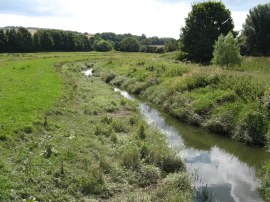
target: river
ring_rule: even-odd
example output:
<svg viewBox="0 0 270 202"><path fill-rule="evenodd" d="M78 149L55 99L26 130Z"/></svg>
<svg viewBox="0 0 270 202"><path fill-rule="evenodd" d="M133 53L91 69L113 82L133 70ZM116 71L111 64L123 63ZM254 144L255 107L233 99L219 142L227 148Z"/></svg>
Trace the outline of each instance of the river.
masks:
<svg viewBox="0 0 270 202"><path fill-rule="evenodd" d="M220 135L210 133L202 129L190 126L166 114L161 112L154 106L147 104L142 101L138 100L140 104L140 112L148 123L153 125L166 135L169 146L177 150L187 166L187 171L191 174L193 186L198 190L205 190L213 201L236 202L258 202L263 201L257 189L260 182L256 175L256 170L266 161L270 159L270 154L260 148L248 146L235 141ZM127 92L116 88L114 90L118 92L123 96L128 99L134 100L135 98ZM202 199L195 199L195 201L199 201Z"/></svg>

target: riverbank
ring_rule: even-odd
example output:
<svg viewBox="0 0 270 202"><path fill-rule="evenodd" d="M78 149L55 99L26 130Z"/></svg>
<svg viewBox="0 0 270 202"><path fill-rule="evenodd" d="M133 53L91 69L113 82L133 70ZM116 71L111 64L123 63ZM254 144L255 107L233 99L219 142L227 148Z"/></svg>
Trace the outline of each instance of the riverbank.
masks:
<svg viewBox="0 0 270 202"><path fill-rule="evenodd" d="M136 102L126 100L111 87L95 77L87 77L80 72L92 66L95 59L94 53L91 62L62 63L72 59L67 58L56 60L56 69L60 78L61 91L58 97L53 99L53 104L45 107L39 113L38 119L31 126L31 130L18 130L17 133L7 135L0 142L1 159L0 164L0 201L7 201L46 201L99 200L122 201L131 200L135 201L142 200L173 200L192 201L192 188L182 160L167 145L164 135L152 127L148 126L139 113L138 106ZM52 68L50 63L46 68ZM57 64L62 60L61 65ZM51 96L49 91L47 96ZM37 109L29 113L34 113ZM43 71L48 70L44 67Z"/></svg>
<svg viewBox="0 0 270 202"><path fill-rule="evenodd" d="M173 59L174 54L157 55L143 54L123 54L116 53L108 55L107 60L95 65L95 72L106 82L135 94L156 105L164 112L173 116L180 120L196 126L199 126L207 130L215 132L249 145L256 145L269 149L269 140L270 132L269 127L270 119L269 121L270 71L269 58L245 58L243 64L232 69L228 69L224 70L218 67L212 66L201 66L193 64L187 64L179 62ZM265 166L264 171L259 174L262 181L260 189L266 201L270 200L269 195L270 179L269 175L270 171L269 166Z"/></svg>
<svg viewBox="0 0 270 202"><path fill-rule="evenodd" d="M244 143L262 146L267 146L270 132L269 127L270 120L269 117L269 88L270 84L269 77L270 75L269 58L247 58L241 66L234 69L224 70L218 67L212 66L201 66L193 64L185 64L172 59L170 55L156 55L126 54L115 53L110 55L107 61L95 67L96 72L105 81L140 96L149 101L156 104L165 112L183 121L232 138Z"/></svg>

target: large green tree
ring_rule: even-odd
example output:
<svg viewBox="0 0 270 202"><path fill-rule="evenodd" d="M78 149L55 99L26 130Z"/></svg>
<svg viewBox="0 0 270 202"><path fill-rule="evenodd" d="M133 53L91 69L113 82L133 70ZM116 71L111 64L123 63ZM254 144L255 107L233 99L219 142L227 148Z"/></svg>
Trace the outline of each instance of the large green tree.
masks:
<svg viewBox="0 0 270 202"><path fill-rule="evenodd" d="M128 38L124 38L120 43L120 51L127 52L139 52L140 48L140 44L138 40L136 38L132 37L126 37Z"/></svg>
<svg viewBox="0 0 270 202"><path fill-rule="evenodd" d="M187 53L188 59L193 61L200 62L207 62L211 60L213 51L213 46L218 37L222 34L226 35L233 30L234 26L230 11L228 10L222 2L210 1L205 1L207 2L197 3L192 5L192 10L188 16L185 20L186 24L181 30L180 38L181 40L181 50Z"/></svg>
<svg viewBox="0 0 270 202"><path fill-rule="evenodd" d="M246 37L246 42L249 54L254 55L270 55L270 3L267 4L259 5L254 8L250 10L245 23L243 27L243 32Z"/></svg>

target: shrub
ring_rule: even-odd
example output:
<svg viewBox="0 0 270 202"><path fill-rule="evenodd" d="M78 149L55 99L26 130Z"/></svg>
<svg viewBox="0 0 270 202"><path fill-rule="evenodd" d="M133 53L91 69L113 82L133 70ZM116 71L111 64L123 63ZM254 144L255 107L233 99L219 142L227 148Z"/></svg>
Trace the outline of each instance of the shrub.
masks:
<svg viewBox="0 0 270 202"><path fill-rule="evenodd" d="M95 135L99 136L102 135L106 135L104 136L109 137L112 133L112 127L110 126L102 125L98 124L95 129Z"/></svg>
<svg viewBox="0 0 270 202"><path fill-rule="evenodd" d="M214 49L212 62L217 65L225 66L227 67L236 65L240 65L242 58L240 54L240 48L237 42L234 38L231 32L229 32L225 37L222 35L219 36L214 46Z"/></svg>
<svg viewBox="0 0 270 202"><path fill-rule="evenodd" d="M116 76L117 75L113 72L111 71L107 71L102 73L101 74L101 79L105 81L107 83L108 83L113 80Z"/></svg>
<svg viewBox="0 0 270 202"><path fill-rule="evenodd" d="M151 165L149 165L141 167L140 172L139 186L144 187L152 185L157 184L158 181L161 177L161 173L159 169L159 168L156 167Z"/></svg>
<svg viewBox="0 0 270 202"><path fill-rule="evenodd" d="M246 143L260 145L266 145L266 144L268 140L267 134L268 128L268 123L266 115L260 112L256 112L254 111L248 113L245 118L241 120L239 125L237 127L233 137L236 139Z"/></svg>
<svg viewBox="0 0 270 202"><path fill-rule="evenodd" d="M157 145L149 145L149 153L146 159L146 161L148 161L154 164L160 168L164 171L168 173L171 173L184 170L185 168L185 166L180 157L176 156L176 154L167 147L159 144L155 144Z"/></svg>
<svg viewBox="0 0 270 202"><path fill-rule="evenodd" d="M86 177L86 176L83 177L80 182L81 186L82 193L87 194L103 194L106 189L105 182L103 176L103 172L102 174L101 169L97 168L93 168L91 171L90 175Z"/></svg>
<svg viewBox="0 0 270 202"><path fill-rule="evenodd" d="M139 138L140 139L145 139L146 138L145 129L143 124L139 124L138 128L137 135Z"/></svg>
<svg viewBox="0 0 270 202"><path fill-rule="evenodd" d="M139 168L140 164L140 153L139 148L135 145L131 143L124 147L123 152L121 158L123 166L127 167L128 168L135 169Z"/></svg>
<svg viewBox="0 0 270 202"><path fill-rule="evenodd" d="M124 132L124 133L128 131L128 127L124 120L115 119L117 120L113 120L112 124L112 128L113 128L115 132L120 133Z"/></svg>
<svg viewBox="0 0 270 202"><path fill-rule="evenodd" d="M114 133L112 133L111 136L111 140L115 145L117 143L118 139L117 140L117 135Z"/></svg>
<svg viewBox="0 0 270 202"><path fill-rule="evenodd" d="M153 201L162 200L162 199L166 201L192 201L192 197L191 196L192 190L190 180L188 175L184 173L176 173L174 174L169 174L165 179L158 187L156 193L154 194Z"/></svg>

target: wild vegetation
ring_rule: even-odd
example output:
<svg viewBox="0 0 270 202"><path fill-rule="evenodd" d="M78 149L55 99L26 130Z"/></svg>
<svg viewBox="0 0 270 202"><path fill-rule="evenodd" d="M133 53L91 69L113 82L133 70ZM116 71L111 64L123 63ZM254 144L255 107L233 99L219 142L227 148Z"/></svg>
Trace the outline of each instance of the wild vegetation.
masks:
<svg viewBox="0 0 270 202"><path fill-rule="evenodd" d="M167 146L165 138L160 132L145 123L138 111L136 102L124 99L109 86L96 77L86 77L81 72L86 69L94 67L107 57L93 52L90 56L86 54L53 53L53 54L32 54L0 55L1 72L7 72L0 75L1 81L5 86L0 87L2 95L8 99L1 99L1 116L1 134L7 134L0 139L0 150L1 154L0 167L0 201L60 201L85 200L136 201L140 200L153 201L159 200L163 201L172 200L192 201L192 190L189 178L185 171L185 166L176 153ZM75 60L85 60L81 62L67 62ZM16 96L15 91L20 93Z"/></svg>
<svg viewBox="0 0 270 202"><path fill-rule="evenodd" d="M101 81L123 88L158 106L162 110L180 120L232 138L243 143L269 148L270 132L270 73L269 58L241 57L240 52L246 55L269 56L269 4L260 5L250 10L241 34L233 32L233 24L230 12L222 2L208 1L193 4L185 25L181 30L180 41L168 38L136 36L130 34L118 35L111 33L101 33L89 38L84 34L58 30L39 30L32 36L27 29L21 27L17 29L0 30L0 52L61 51L96 51L103 52L118 50L125 52L144 52L161 53L174 51L180 49L181 51L168 54L118 53L120 52L98 53L86 53L20 54L0 54L0 92L3 99L0 99L0 152L3 158L0 159L0 201L42 200L59 200L63 201L97 199L117 201L121 200L180 201L190 201L192 197L192 189L182 161L166 144L164 136L154 128L147 125L139 114L136 102L127 101L118 94L113 92L113 88ZM263 179L260 189L265 199L270 201L270 167L268 161L261 174ZM91 67L96 77L84 77L80 72ZM212 60L215 65L205 65L190 63L194 61L206 64Z"/></svg>

